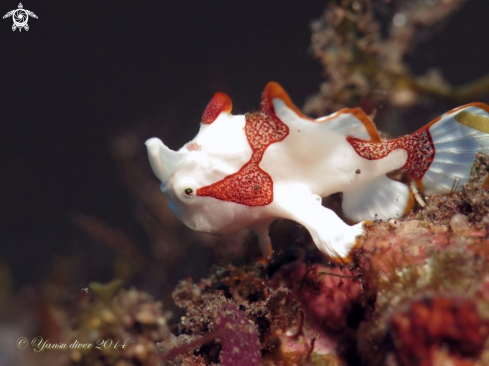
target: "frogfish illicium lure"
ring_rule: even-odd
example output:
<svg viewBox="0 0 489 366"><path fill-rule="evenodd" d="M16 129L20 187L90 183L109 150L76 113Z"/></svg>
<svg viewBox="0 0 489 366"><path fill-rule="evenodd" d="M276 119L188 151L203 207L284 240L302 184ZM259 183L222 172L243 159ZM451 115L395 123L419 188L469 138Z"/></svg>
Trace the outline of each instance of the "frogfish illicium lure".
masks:
<svg viewBox="0 0 489 366"><path fill-rule="evenodd" d="M278 217L297 221L307 229L318 248L332 259L346 261L359 236L364 234L366 220L399 218L410 210L414 202L411 190L403 183L390 179L386 174L398 169L407 172L424 194L449 193L455 182L464 183L468 179L475 154L482 148L489 149L489 106L481 103L473 103L449 111L410 135L392 139L382 139L372 121L359 109L344 109L326 117L311 119L302 114L279 84L271 81L264 89L259 111L242 115L231 115L232 103L229 97L222 93L216 93L205 109L197 136L177 151L172 151L157 138L151 138L146 143L152 169L162 183L161 190L169 196L170 207L176 216L189 227L197 231L222 235L234 233L246 228L254 230L258 235L262 253L269 258L272 253L268 230L269 224ZM338 192L343 192L342 210L345 216L357 224L350 226L322 204L322 198Z"/></svg>

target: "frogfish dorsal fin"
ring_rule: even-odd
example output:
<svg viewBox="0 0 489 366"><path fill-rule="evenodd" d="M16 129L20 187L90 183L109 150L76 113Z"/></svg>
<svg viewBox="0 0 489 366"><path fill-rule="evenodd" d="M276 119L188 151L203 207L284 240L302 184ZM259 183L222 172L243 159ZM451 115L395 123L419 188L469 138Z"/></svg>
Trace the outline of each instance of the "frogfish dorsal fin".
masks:
<svg viewBox="0 0 489 366"><path fill-rule="evenodd" d="M270 81L266 86L263 92L262 97L262 109L264 108L268 109L273 107L273 99L280 99L285 105L296 113L300 118L311 119L304 115L300 110L292 101L288 94L278 82Z"/></svg>
<svg viewBox="0 0 489 366"><path fill-rule="evenodd" d="M232 109L232 102L229 96L224 93L219 92L214 94L213 98L211 100L208 104L203 114L201 122L203 124L209 124L213 123L222 112L231 113Z"/></svg>

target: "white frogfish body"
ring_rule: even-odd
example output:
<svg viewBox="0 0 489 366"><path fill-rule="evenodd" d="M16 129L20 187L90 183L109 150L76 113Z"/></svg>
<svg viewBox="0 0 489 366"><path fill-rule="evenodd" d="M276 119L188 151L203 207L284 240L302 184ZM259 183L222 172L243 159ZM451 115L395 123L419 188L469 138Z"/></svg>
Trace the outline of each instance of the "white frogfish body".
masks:
<svg viewBox="0 0 489 366"><path fill-rule="evenodd" d="M296 221L305 227L320 250L334 260L347 261L360 235L364 234L366 220L400 218L413 206L413 196L405 184L388 178L386 174L399 168L406 172L424 193L449 193L455 181L464 182L468 179L473 159L480 148L489 148L489 107L481 103L473 103L448 112L412 134L391 140L381 139L372 121L359 109L343 109L329 116L314 120L303 115L278 83L270 82L263 92L260 111L244 115L231 116L232 102L224 93L216 93L205 110L198 135L178 151L171 151L156 137L146 142L151 165L170 201L170 208L181 221L194 230L221 235L234 233L246 228L254 230L258 234L260 246L265 257L270 258L272 253L268 230L269 224L278 217ZM338 192L343 192L342 208L346 217L359 224L349 226L332 211L321 204L322 198Z"/></svg>

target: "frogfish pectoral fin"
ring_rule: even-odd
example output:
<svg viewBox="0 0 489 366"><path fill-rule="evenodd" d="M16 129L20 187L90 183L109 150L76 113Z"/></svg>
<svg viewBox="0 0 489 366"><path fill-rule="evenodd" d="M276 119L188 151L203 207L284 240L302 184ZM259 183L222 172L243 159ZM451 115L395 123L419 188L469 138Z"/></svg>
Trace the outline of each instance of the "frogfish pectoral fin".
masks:
<svg viewBox="0 0 489 366"><path fill-rule="evenodd" d="M393 180L383 175L367 183L354 189L343 192L343 197L342 208L345 215L349 219L355 222L367 220L385 220L402 217L406 212L412 208L413 198L409 188L404 184Z"/></svg>

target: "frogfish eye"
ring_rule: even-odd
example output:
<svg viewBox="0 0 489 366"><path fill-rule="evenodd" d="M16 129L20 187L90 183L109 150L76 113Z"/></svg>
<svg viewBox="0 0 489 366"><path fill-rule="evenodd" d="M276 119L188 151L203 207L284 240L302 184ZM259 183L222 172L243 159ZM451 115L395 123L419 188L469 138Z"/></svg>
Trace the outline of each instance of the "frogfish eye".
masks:
<svg viewBox="0 0 489 366"><path fill-rule="evenodd" d="M186 188L184 191L185 194L189 196L192 195L193 191L191 188Z"/></svg>

